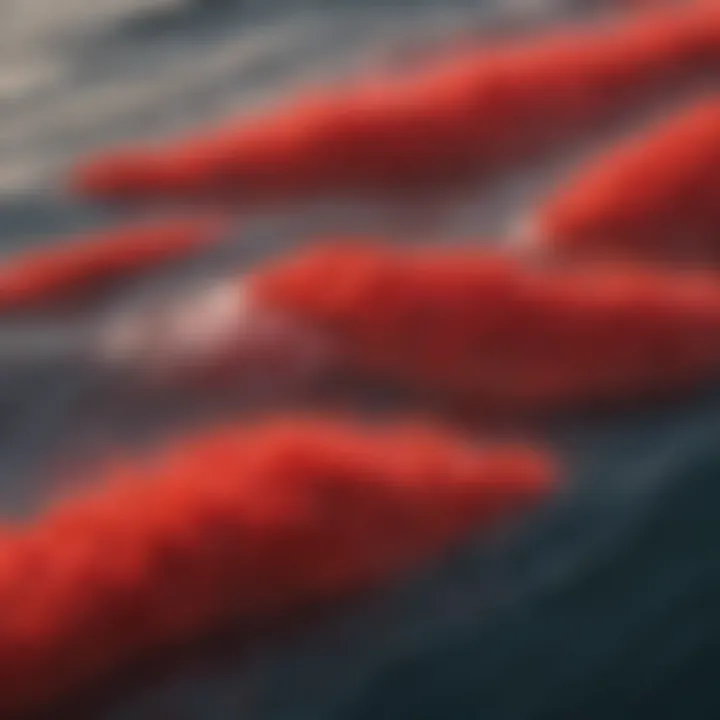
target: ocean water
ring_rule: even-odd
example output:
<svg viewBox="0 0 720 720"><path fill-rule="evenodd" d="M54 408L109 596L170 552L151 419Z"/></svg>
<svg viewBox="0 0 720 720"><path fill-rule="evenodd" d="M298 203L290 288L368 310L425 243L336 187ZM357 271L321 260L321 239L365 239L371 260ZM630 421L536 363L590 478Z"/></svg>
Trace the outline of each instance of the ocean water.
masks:
<svg viewBox="0 0 720 720"><path fill-rule="evenodd" d="M168 677L124 695L98 715L104 719L331 720L409 719L566 720L659 718L699 720L720 718L720 522L720 398L710 389L698 397L669 405L560 424L548 433L570 466L566 490L541 511L490 537L480 537L434 566L290 635L280 635L212 668ZM0 0L0 230L4 250L51 242L54 235L98 224L109 212L77 203L62 192L63 171L80 155L112 143L172 133L274 100L290 87L337 80L369 64L393 64L438 51L453 37L481 43L483 34L561 22L596 11L604 3L576 0L416 0L412 3L325 0ZM6 516L28 512L59 490L51 472L77 448L112 443L120 421L99 398L94 379L72 367L19 368L0 374L0 496ZM463 232L491 233L513 223L568 162L563 159L487 187L448 217L441 235ZM244 226L240 262L283 249L314 229L383 226L385 216L365 209L314 208L294 211ZM103 432L87 441L90 427Z"/></svg>

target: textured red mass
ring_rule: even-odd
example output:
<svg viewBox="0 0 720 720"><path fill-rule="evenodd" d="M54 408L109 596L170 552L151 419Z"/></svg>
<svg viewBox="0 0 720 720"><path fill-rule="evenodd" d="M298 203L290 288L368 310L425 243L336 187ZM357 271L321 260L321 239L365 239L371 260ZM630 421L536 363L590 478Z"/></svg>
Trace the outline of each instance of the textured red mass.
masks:
<svg viewBox="0 0 720 720"><path fill-rule="evenodd" d="M285 616L306 606L377 585L476 530L549 494L557 477L553 462L541 452L522 447L504 446L479 448L438 430L409 423L392 427L357 427L335 419L281 419L260 426L228 426L185 439L141 461L115 463L98 488L53 507L34 522L3 536L0 554L0 717L20 716L83 689L154 650L202 636L212 630Z"/></svg>
<svg viewBox="0 0 720 720"><path fill-rule="evenodd" d="M578 256L622 256L650 260L709 262L720 260L720 99L713 97L664 122L656 129L646 131L609 151L584 169L541 209L537 225L537 241L540 246L557 253Z"/></svg>
<svg viewBox="0 0 720 720"><path fill-rule="evenodd" d="M720 284L716 273L699 271L675 272L605 265L545 268L533 268L515 259L490 254L480 249L416 248L412 250L365 242L320 245L257 270L255 277L249 279L251 291L261 302L326 333L346 364L427 391L436 391L475 404L539 411L667 393L716 377L720 358Z"/></svg>
<svg viewBox="0 0 720 720"><path fill-rule="evenodd" d="M230 197L243 201L275 201L337 192L402 190L455 181L509 164L520 158L566 144L568 139L633 106L657 90L716 68L720 60L720 10L714 3L633 13L619 22L569 29L533 38L524 37L458 56L408 76L370 79L342 91L331 90L297 98L268 113L242 118L227 126L154 147L136 147L100 155L80 164L72 181L78 192L92 197L121 200L181 199Z"/></svg>

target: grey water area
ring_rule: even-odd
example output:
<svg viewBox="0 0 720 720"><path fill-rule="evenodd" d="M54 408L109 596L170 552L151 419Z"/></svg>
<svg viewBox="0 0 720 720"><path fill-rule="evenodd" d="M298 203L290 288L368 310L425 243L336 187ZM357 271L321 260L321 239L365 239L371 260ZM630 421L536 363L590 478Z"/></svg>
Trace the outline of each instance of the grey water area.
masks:
<svg viewBox="0 0 720 720"><path fill-rule="evenodd" d="M709 387L690 397L656 406L557 422L541 430L568 465L562 492L537 511L500 530L479 535L438 562L336 612L261 643L221 663L135 687L97 715L104 720L158 719L361 720L380 718L517 720L674 718L696 720L720 718L720 562L716 551L720 540L720 393ZM461 35L474 42L485 33L562 21L600 4L567 0L484 1L424 0L409 4L307 0L278 3L234 0L0 0L0 241L5 252L52 242L55 237L123 217L106 209L82 205L62 194L62 173L76 157L117 142L180 131L272 99L303 83L337 80L367 58L378 64L407 60ZM9 367L0 371L0 500L5 518L25 517L61 492L76 463L119 445L135 444L179 409L119 393L106 378L70 361ZM298 245L317 232L397 230L398 217L371 208L318 206L291 210L252 220L240 216L231 241L208 261L129 289L129 297L219 270L230 262L239 268ZM437 227L416 223L411 232L429 241L476 235L490 237L516 221L586 151L575 149L565 158L483 188L445 214ZM227 412L252 413L253 407L232 399ZM106 304L79 313L101 322Z"/></svg>

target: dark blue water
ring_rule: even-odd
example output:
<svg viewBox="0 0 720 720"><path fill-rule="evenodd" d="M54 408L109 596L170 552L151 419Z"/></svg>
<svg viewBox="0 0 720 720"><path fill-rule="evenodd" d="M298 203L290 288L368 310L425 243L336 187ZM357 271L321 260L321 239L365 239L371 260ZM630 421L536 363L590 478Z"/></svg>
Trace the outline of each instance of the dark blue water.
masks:
<svg viewBox="0 0 720 720"><path fill-rule="evenodd" d="M139 718L298 720L428 719L567 720L658 718L698 720L720 718L720 522L720 402L708 391L704 397L666 407L567 424L550 432L569 467L566 491L546 508L492 537L480 537L436 566L290 636L266 642L216 669L171 677L130 694L102 717L132 720ZM483 27L531 22L500 2L343 3L338 0L274 3L213 0L180 3L0 0L0 187L0 227L5 248L50 242L52 235L96 224L105 216L97 209L72 204L57 188L61 170L78 154L114 141L177 130L279 94L285 87L339 74L364 57L382 61L409 55L461 29L471 35ZM26 512L56 491L50 470L87 441L89 429L102 429L100 442L111 442L120 428L93 380L75 368L35 367L0 375L0 498L8 515ZM521 199L533 198L548 181L520 177L472 200L450 223L477 232L495 229L515 219ZM244 246L273 253L309 228L383 222L368 215L305 213L246 228ZM537 2L539 23L550 5L571 11L582 2Z"/></svg>

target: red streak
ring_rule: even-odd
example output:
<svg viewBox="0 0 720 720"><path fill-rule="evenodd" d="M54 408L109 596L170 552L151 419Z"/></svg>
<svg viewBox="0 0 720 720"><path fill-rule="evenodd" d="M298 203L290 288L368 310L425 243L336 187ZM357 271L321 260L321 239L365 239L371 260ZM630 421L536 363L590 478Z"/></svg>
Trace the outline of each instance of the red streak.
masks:
<svg viewBox="0 0 720 720"><path fill-rule="evenodd" d="M198 217L144 221L106 231L90 233L79 237L59 241L57 245L23 252L5 259L0 268L0 310L24 309L68 295L82 294L180 258L205 248L211 243L220 239L224 221L217 218Z"/></svg>
<svg viewBox="0 0 720 720"><path fill-rule="evenodd" d="M630 399L692 386L716 376L720 362L720 285L717 274L697 272L677 273L607 267L532 269L513 259L489 255L480 249L406 249L367 245L319 247L260 269L249 285L258 301L325 333L346 365L427 391L436 391L475 405L540 411L601 401Z"/></svg>
<svg viewBox="0 0 720 720"><path fill-rule="evenodd" d="M35 522L2 538L0 557L0 709L3 718L21 716L88 687L148 653L234 625L260 622L382 583L472 532L549 494L555 481L555 468L549 458L528 448L507 446L477 448L439 430L411 424L372 430L332 420L294 419L255 427L231 426L189 438L138 464L118 463L100 486L43 514Z"/></svg>
<svg viewBox="0 0 720 720"><path fill-rule="evenodd" d="M80 165L72 181L79 193L98 198L128 200L226 198L243 201L279 201L331 193L406 190L463 180L480 172L487 173L540 151L544 152L638 104L648 94L717 67L720 56L720 11L716 4L648 11L606 26L593 25L487 47L407 77L371 79L342 93L335 90L298 98L273 111L156 147L131 148L91 158Z"/></svg>
<svg viewBox="0 0 720 720"><path fill-rule="evenodd" d="M686 260L709 262L720 260L720 100L713 98L661 124L657 129L635 137L598 159L576 177L541 209L538 225L538 243L555 252L586 256L628 256L647 259Z"/></svg>

